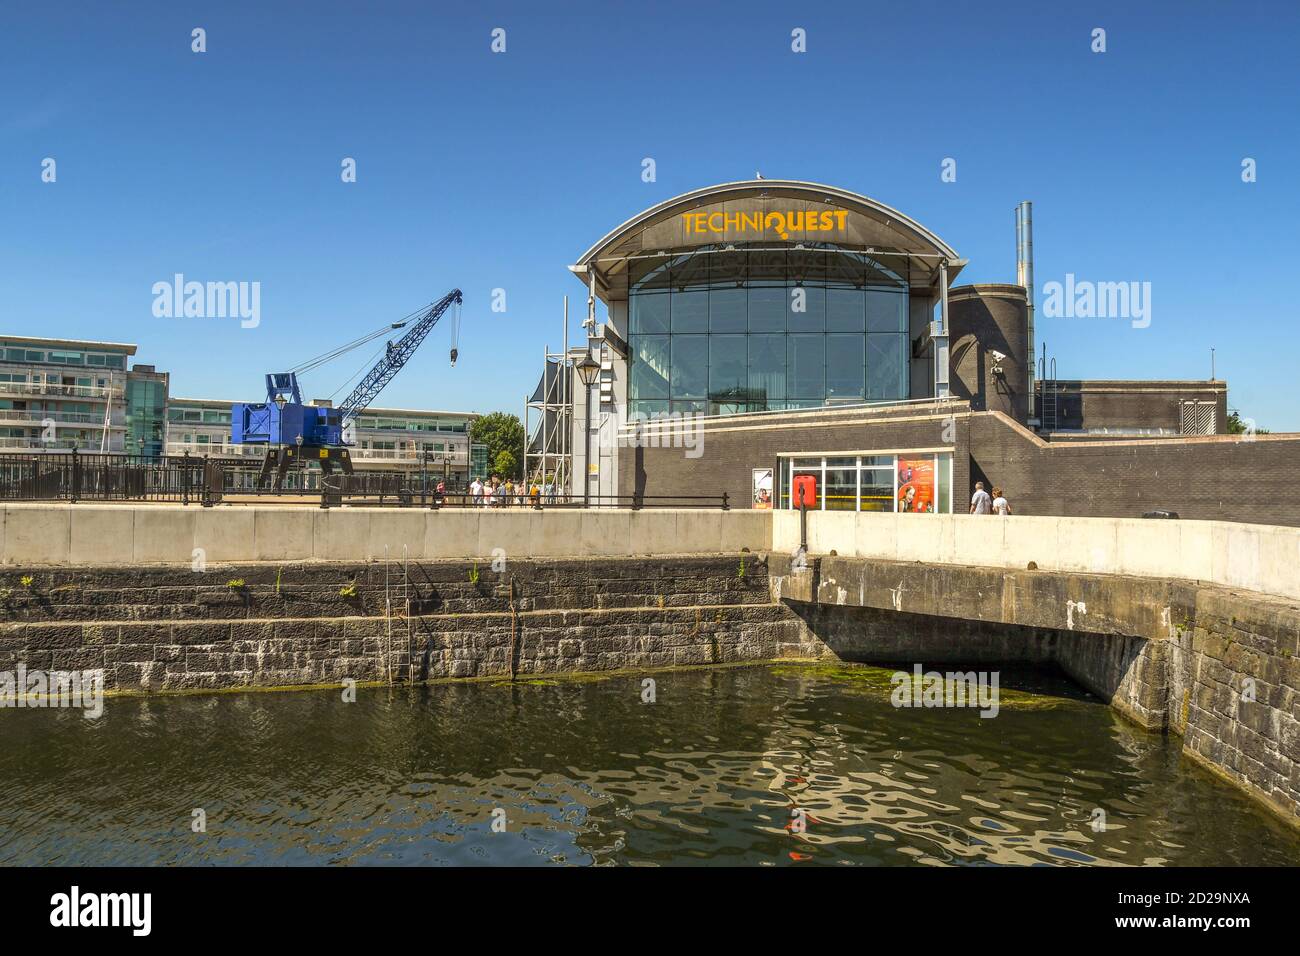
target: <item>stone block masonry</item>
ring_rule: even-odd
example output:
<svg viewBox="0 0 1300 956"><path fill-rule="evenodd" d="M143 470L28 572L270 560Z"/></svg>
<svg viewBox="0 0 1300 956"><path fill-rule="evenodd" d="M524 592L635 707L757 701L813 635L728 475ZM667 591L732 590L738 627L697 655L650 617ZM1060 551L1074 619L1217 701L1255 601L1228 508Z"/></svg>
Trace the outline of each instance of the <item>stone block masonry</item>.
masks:
<svg viewBox="0 0 1300 956"><path fill-rule="evenodd" d="M787 555L769 555L769 577L774 593L802 618L809 633L840 659L876 663L1053 664L1141 727L1183 736L1183 754L1237 785L1300 827L1300 600L1198 582L1075 572L946 565L833 556L810 558L806 571L793 568Z"/></svg>
<svg viewBox="0 0 1300 956"><path fill-rule="evenodd" d="M743 552L734 555L660 560L510 561L500 572L483 562L362 562L343 564L259 564L212 566L202 573L176 567L31 569L0 574L0 669L104 669L106 687L115 690L178 691L328 684L337 682L482 677L655 668L819 656L824 650L805 636L787 609L771 601L763 558Z"/></svg>

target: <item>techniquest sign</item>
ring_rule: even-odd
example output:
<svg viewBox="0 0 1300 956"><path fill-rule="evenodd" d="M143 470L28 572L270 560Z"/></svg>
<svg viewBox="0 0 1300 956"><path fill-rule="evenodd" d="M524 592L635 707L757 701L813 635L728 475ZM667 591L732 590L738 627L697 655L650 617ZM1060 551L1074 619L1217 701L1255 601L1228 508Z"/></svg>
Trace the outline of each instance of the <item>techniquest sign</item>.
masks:
<svg viewBox="0 0 1300 956"><path fill-rule="evenodd" d="M681 214L688 234L712 234L753 232L762 234L770 230L779 235L781 239L788 239L791 232L843 232L846 227L848 210L826 210L822 211L779 211L747 213L743 212L725 213L720 211L708 212L691 212Z"/></svg>

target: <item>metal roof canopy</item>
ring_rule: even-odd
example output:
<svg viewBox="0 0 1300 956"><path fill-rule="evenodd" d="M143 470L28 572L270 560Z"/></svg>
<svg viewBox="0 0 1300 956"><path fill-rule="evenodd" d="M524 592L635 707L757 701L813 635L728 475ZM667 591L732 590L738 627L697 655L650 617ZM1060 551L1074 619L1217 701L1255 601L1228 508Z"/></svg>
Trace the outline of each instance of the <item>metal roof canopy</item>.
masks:
<svg viewBox="0 0 1300 956"><path fill-rule="evenodd" d="M873 199L835 187L809 182L761 179L721 184L688 192L648 208L610 231L568 268L587 284L590 269L596 275L596 293L605 302L627 296L627 262L637 258L690 247L759 242L776 243L782 248L791 248L800 243L827 243L884 254L907 254L909 262L909 281L913 286L930 287L938 284L941 264L946 262L949 284L967 262L934 233L900 212ZM687 237L681 216L711 206L725 212L847 210L850 215L844 237L820 231L792 231L785 240L767 234L751 235L725 231Z"/></svg>

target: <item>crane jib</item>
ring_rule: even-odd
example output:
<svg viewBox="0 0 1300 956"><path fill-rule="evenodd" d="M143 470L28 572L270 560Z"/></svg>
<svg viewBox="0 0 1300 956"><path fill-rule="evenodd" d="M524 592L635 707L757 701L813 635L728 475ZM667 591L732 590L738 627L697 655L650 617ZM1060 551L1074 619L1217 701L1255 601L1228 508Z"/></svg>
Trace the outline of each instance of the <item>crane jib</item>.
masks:
<svg viewBox="0 0 1300 956"><path fill-rule="evenodd" d="M462 292L457 288L427 308L416 318L393 324L394 329L410 326L399 339L387 343L383 357L337 407L303 404L296 372L269 373L266 377L267 397L265 403L236 403L232 406L231 437L232 444L261 444L269 446L258 484L264 484L274 465L277 488L291 464L307 456L319 462L323 472L329 473L335 463L350 474L352 467L343 432L345 425L369 405L407 362L447 309L462 303ZM457 353L454 328L451 358L454 366Z"/></svg>

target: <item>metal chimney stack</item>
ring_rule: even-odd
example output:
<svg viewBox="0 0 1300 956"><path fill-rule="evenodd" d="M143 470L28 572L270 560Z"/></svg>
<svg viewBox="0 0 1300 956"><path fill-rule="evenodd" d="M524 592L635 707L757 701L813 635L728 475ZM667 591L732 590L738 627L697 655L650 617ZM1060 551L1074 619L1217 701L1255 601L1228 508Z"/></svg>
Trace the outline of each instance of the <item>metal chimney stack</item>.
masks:
<svg viewBox="0 0 1300 956"><path fill-rule="evenodd" d="M1034 301L1032 207L1031 201L1023 201L1015 208L1016 230L1016 284L1025 288L1027 300L1027 344L1026 380L1028 417L1032 422L1036 417L1034 356L1034 324L1035 312Z"/></svg>

